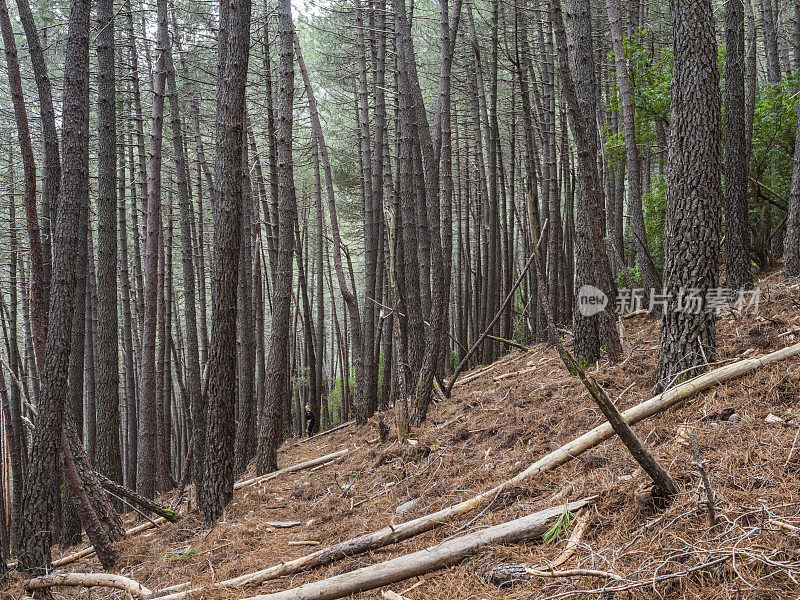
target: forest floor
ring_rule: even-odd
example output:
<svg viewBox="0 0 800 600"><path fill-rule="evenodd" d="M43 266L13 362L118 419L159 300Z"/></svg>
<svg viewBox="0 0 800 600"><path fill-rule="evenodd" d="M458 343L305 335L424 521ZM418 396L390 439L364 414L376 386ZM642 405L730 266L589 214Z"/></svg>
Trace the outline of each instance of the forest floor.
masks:
<svg viewBox="0 0 800 600"><path fill-rule="evenodd" d="M797 359L771 365L727 384L713 387L678 407L637 425L634 430L685 490L666 510L655 513L647 499L648 480L615 437L555 470L526 482L481 512L409 540L293 577L269 581L255 589L216 590L194 594L193 598L235 599L296 586L422 549L459 534L503 522L573 499L599 494L599 501L587 512L588 526L574 555L560 569L595 569L619 574L631 582L643 582L730 556L720 564L616 594L620 598L786 599L800 596L800 538L792 527L800 525L800 428L800 363ZM211 531L204 529L195 506L178 524L159 527L119 543L121 562L119 572L155 590L183 582L206 585L308 554L315 547L287 545L293 541L318 541L324 546L449 506L507 480L540 457L602 422L602 416L580 382L568 375L554 350L542 344L505 356L481 376L455 388L451 399L433 405L426 426L414 431L415 446L399 446L393 431L384 445L379 444L376 421L361 429L354 426L305 442L289 439L280 450L281 467L349 448L350 453L318 470L291 473L237 491L222 520ZM545 566L564 550L564 539L550 544L535 542L493 547L453 567L390 586L409 599L545 599L570 591L595 590L594 597L607 580L589 577L537 578L502 589L483 580L487 565L516 561ZM762 354L800 341L800 283L786 284L779 272L761 281L762 300L758 316L721 316L718 323L720 362ZM622 411L651 397L659 340L659 323L645 315L623 319L625 360L615 366L603 361L591 371ZM701 502L704 497L687 432L693 426L717 501L718 526L709 530ZM123 593L58 588L56 598L123 598ZM93 556L70 565L66 571L101 571ZM268 524L275 521L301 521L301 526L280 529ZM21 579L17 576L4 591L19 597ZM381 598L381 589L354 596L363 600ZM408 511L398 516L397 507L418 499Z"/></svg>

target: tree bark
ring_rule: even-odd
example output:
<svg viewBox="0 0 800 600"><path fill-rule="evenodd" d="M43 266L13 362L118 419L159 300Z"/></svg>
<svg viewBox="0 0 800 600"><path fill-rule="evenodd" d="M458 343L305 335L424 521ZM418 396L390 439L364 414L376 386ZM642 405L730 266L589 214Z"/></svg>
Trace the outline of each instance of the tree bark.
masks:
<svg viewBox="0 0 800 600"><path fill-rule="evenodd" d="M242 173L243 145L245 141L245 92L250 40L251 1L237 0L231 4L220 2L220 18L218 63L215 196L214 201L214 267L212 277L212 316L206 420L206 437L203 485L198 500L206 525L215 522L233 495L234 474L235 422L231 417L235 412L237 294L243 190ZM291 109L287 116L289 120L288 141L291 150ZM291 172L291 151L283 158ZM287 101L291 108L291 95Z"/></svg>
<svg viewBox="0 0 800 600"><path fill-rule="evenodd" d="M705 299L710 289L718 286L718 263L720 228L720 176L721 170L720 125L721 111L713 9L709 0L692 3L672 3L674 57L671 108L672 130L669 147L669 167L665 240L665 302L656 385L662 389L674 383L675 378L686 378L716 359L716 314L706 309ZM686 307L685 295L694 289L704 304L698 312Z"/></svg>
<svg viewBox="0 0 800 600"><path fill-rule="evenodd" d="M39 113L41 122L43 143L42 202L43 230L41 238L42 246L41 250L42 264L41 299L38 307L33 307L34 316L39 310L41 322L37 332L36 324L32 324L35 341L36 359L40 372L43 366L49 315L50 291L54 249L51 244L61 184L61 169L58 140L52 96L51 84L44 52L28 0L17 0L18 14L24 30L33 68L39 99Z"/></svg>
<svg viewBox="0 0 800 600"><path fill-rule="evenodd" d="M181 235L181 263L183 282L186 356L186 384L192 424L192 444L194 445L193 478L199 490L201 484L205 437L205 400L202 394L200 355L198 337L197 310L194 259L194 248L191 221L192 208L189 193L189 172L184 149L184 138L177 87L176 76L171 44L171 36L166 35L167 46L164 53L167 72L167 85L170 107L170 121L173 134L173 152L175 164ZM200 220L204 217L199 213Z"/></svg>
<svg viewBox="0 0 800 600"><path fill-rule="evenodd" d="M99 472L118 483L123 479L119 437L120 425L119 396L117 265L117 158L116 100L114 11L113 0L98 0L97 8L98 20L97 50L98 56L98 124L99 138L98 161L98 196L97 201L98 223L97 302L98 323L97 336L97 434L96 465Z"/></svg>
<svg viewBox="0 0 800 600"><path fill-rule="evenodd" d="M601 341L604 345L610 361L618 361L621 357L621 345L616 325L613 300L616 296L616 286L611 275L609 259L603 244L602 225L604 221L600 200L601 196L597 167L592 149L591 137L588 133L595 118L594 114L582 108L568 61L568 46L560 4L554 0L549 0L549 14L555 35L559 58L559 69L563 90L569 109L571 128L576 141L581 190L582 194L581 202L585 203L586 214L592 221L589 225L590 247L592 254L591 259L596 280L595 286L604 292L609 301L604 310L597 314L597 323ZM590 54L578 63L582 65L576 72L582 79L593 71L593 60ZM581 257L577 257L580 265Z"/></svg>
<svg viewBox="0 0 800 600"><path fill-rule="evenodd" d="M59 443L63 423L75 296L75 264L78 248L77 234L82 203L86 201L83 191L88 185L88 133L84 126L89 110L88 90L90 7L88 0L73 0L70 9L65 60L62 136L64 143L64 155L70 158L63 164L58 213L54 234L55 251L48 322L53 329L48 336L39 397L39 414L34 432L30 466L24 482L22 513L20 523L19 569L41 574L49 568L54 516L58 497Z"/></svg>
<svg viewBox="0 0 800 600"><path fill-rule="evenodd" d="M725 21L726 58L725 67L725 126L724 130L725 166L725 252L727 272L727 287L732 290L739 290L752 285L753 279L750 268L750 232L747 196L749 168L749 154L748 131L746 126L745 91L744 6L740 0L730 0L726 2Z"/></svg>
<svg viewBox="0 0 800 600"><path fill-rule="evenodd" d="M144 315L141 350L140 400L138 426L138 445L136 490L145 497L155 497L157 472L157 438L156 344L158 327L159 251L162 232L162 218L161 214L163 125L166 67L165 63L167 6L165 0L157 2L157 41L158 51L153 80L153 96L147 176L147 218L145 260Z"/></svg>

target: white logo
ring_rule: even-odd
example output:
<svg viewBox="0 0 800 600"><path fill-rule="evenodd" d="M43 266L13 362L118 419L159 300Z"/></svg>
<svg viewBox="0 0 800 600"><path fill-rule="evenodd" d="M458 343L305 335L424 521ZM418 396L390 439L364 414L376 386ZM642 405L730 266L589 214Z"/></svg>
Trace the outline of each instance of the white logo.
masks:
<svg viewBox="0 0 800 600"><path fill-rule="evenodd" d="M590 317L603 311L608 304L609 300L605 293L597 287L588 284L582 286L577 293L577 307L581 315L585 317Z"/></svg>

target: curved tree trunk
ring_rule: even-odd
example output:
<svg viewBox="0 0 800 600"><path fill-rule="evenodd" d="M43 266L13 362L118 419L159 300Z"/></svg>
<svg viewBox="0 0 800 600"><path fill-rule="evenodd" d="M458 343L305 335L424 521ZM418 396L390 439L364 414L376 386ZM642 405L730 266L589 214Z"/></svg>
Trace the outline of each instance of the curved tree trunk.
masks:
<svg viewBox="0 0 800 600"><path fill-rule="evenodd" d="M78 250L77 235L81 205L86 200L83 191L88 184L88 132L84 127L89 107L88 73L89 59L90 1L86 0L73 0L70 9L64 78L65 86L62 121L62 136L65 156L71 157L63 166L58 215L54 231L55 252L48 321L53 331L48 335L39 396L38 416L34 432L30 464L24 483L21 519L19 523L20 550L19 569L39 574L49 568L54 516L57 512L59 463L59 444L64 416L75 294L75 263Z"/></svg>

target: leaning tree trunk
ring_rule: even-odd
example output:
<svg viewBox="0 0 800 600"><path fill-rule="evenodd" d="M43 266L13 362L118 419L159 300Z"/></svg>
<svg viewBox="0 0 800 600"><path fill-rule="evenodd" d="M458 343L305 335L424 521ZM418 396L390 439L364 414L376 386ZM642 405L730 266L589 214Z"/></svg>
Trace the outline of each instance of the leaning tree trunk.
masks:
<svg viewBox="0 0 800 600"><path fill-rule="evenodd" d="M38 92L43 145L42 193L42 206L43 228L41 239L42 276L40 300L37 304L34 294L36 282L32 280L31 299L37 306L32 306L33 322L38 318L39 323L32 322L32 331L35 341L36 361L41 372L43 366L46 342L53 256L51 246L52 231L57 217L56 210L61 182L61 170L58 141L51 85L44 53L29 2L28 0L17 0L19 17L24 29Z"/></svg>
<svg viewBox="0 0 800 600"><path fill-rule="evenodd" d="M560 4L554 0L549 0L549 17L554 30L559 60L559 69L563 90L569 109L571 129L576 142L581 191L591 223L589 229L590 243L593 259L594 275L597 282L594 286L601 290L609 300L607 306L598 315L598 328L601 342L605 344L607 354L613 362L621 358L621 345L615 321L613 300L616 295L616 286L611 275L610 264L604 246L602 236L602 216L600 184L595 157L592 153L590 137L588 133L594 118L594 113L585 113L580 104L580 100L568 62L568 46ZM583 80L591 71L586 70L594 63L585 56L586 60L579 63L576 72Z"/></svg>
<svg viewBox="0 0 800 600"><path fill-rule="evenodd" d="M62 138L64 142L64 155L70 157L63 166L58 215L54 231L55 252L48 322L53 329L48 336L39 396L39 414L34 432L30 466L24 482L22 519L19 524L20 540L19 568L41 574L49 568L54 516L57 512L59 463L59 444L64 416L75 294L75 262L77 254L77 231L83 191L88 183L88 133L84 126L89 107L88 73L89 61L90 2L86 0L73 0L70 9L65 56L64 97L62 120Z"/></svg>
<svg viewBox="0 0 800 600"><path fill-rule="evenodd" d="M237 0L232 3L220 2L219 55L217 101L217 129L216 186L214 200L214 268L212 278L212 314L206 418L206 456L201 494L198 499L206 524L211 524L218 518L233 495L235 427L235 409L237 290L243 191L242 172L243 145L245 141L245 93L250 37L251 4L249 0ZM285 159L291 160L291 153Z"/></svg>
<svg viewBox="0 0 800 600"><path fill-rule="evenodd" d="M695 2L674 4L672 10L674 56L671 113L672 130L669 147L669 163L665 241L665 293L667 297L662 326L660 355L657 370L657 384L661 389L674 383L674 379L689 377L716 358L716 315L704 306L709 289L718 286L718 265L720 222L720 176L721 170L720 125L721 111L713 8L709 0ZM693 311L682 294L691 288L698 290L695 295L703 305L699 311Z"/></svg>

